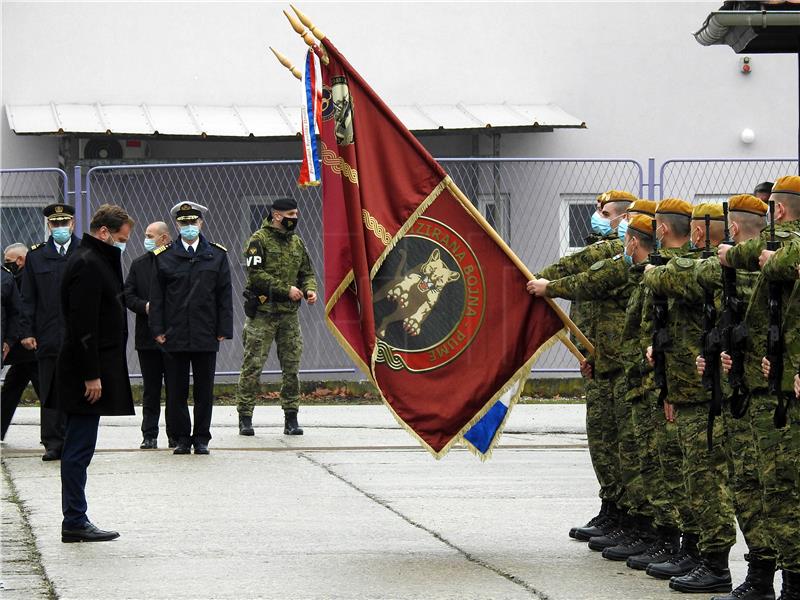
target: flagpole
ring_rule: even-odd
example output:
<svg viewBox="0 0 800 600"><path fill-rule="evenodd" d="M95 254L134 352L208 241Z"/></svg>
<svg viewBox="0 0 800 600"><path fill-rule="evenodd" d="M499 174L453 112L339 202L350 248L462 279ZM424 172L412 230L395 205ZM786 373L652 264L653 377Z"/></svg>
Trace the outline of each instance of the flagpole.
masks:
<svg viewBox="0 0 800 600"><path fill-rule="evenodd" d="M461 202L474 218L485 230L529 280L535 279L533 274L487 221L481 213L450 178L447 185L450 190ZM594 353L594 346L585 336L565 312L550 298L544 296L544 299L556 313L564 324L575 336L578 341L592 354ZM578 360L582 362L586 359L577 348L566 336L561 336L561 340Z"/></svg>
<svg viewBox="0 0 800 600"><path fill-rule="evenodd" d="M283 13L296 33L300 36L307 45L318 54L323 64L327 65L329 61L328 57L323 47L317 44L315 39L311 32L298 19L298 18L284 10ZM315 26L314 30L319 31Z"/></svg>
<svg viewBox="0 0 800 600"><path fill-rule="evenodd" d="M300 71L296 68L286 56L281 53L270 46L269 48L276 57L279 62L293 74L295 78L302 81L302 75Z"/></svg>

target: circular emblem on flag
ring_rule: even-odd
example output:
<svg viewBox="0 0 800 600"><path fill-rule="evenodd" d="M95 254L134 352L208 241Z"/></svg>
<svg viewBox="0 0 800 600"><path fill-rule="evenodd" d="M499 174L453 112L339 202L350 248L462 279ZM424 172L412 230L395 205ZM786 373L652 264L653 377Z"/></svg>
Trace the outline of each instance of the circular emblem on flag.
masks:
<svg viewBox="0 0 800 600"><path fill-rule="evenodd" d="M377 360L396 370L403 369L415 372L429 371L441 367L457 358L468 348L481 326L485 310L485 282L478 259L468 244L456 231L440 221L422 216L390 252L373 280L373 306L378 347Z"/></svg>
<svg viewBox="0 0 800 600"><path fill-rule="evenodd" d="M323 85L322 92L321 108L323 121L327 121L333 118L335 122L334 128L337 144L341 146L352 144L354 140L353 121L353 104L346 79L340 75L332 78L330 87Z"/></svg>

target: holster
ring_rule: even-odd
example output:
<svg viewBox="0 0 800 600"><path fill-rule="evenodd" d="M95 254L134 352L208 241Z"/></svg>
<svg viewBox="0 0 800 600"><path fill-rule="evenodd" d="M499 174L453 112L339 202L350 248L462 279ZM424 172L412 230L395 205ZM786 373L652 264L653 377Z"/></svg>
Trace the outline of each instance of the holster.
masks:
<svg viewBox="0 0 800 600"><path fill-rule="evenodd" d="M246 299L243 306L245 315L249 318L255 318L258 306L259 306L267 302L269 298L268 295L259 295L250 289L246 287L243 291L243 297Z"/></svg>

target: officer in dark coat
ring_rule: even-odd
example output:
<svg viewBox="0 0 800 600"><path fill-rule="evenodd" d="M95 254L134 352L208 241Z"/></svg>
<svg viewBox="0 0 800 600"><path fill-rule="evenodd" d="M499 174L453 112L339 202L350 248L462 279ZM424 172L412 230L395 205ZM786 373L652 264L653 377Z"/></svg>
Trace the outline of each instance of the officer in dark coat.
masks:
<svg viewBox="0 0 800 600"><path fill-rule="evenodd" d="M152 335L166 352L168 427L178 443L174 454L188 454L193 444L195 454L208 454L216 358L220 340L233 338L233 315L230 271L226 249L221 245L209 242L200 233L206 208L192 202L180 202L171 209L180 233L177 240L156 250L156 266L155 279L151 287L149 323ZM193 433L187 404L189 388L189 365L193 373L194 425Z"/></svg>
<svg viewBox="0 0 800 600"><path fill-rule="evenodd" d="M26 328L22 321L24 314L24 309L19 316L17 335L14 336L14 343L9 344L9 350L3 359L3 365L10 365L0 391L0 401L2 405L0 421L0 439L4 439L22 395L30 382L39 398L39 389L38 367L34 350L25 349L20 342L19 336ZM23 243L10 244L5 250L4 257L4 267L12 273L17 289L21 291L22 279L28 248Z"/></svg>
<svg viewBox="0 0 800 600"><path fill-rule="evenodd" d="M28 254L23 274L22 291L26 330L23 334L22 344L26 349L35 349L39 370L41 417L41 443L46 447L42 460L58 460L61 455L65 424L64 415L53 408L52 391L57 357L63 337L64 324L58 300L63 272L68 259L78 246L80 239L74 235L74 208L68 205L57 203L46 206L43 210L51 235L46 242L33 246Z"/></svg>
<svg viewBox="0 0 800 600"><path fill-rule="evenodd" d="M134 410L126 361L127 316L122 300L123 277L120 259L134 222L120 206L102 205L92 217L89 234L82 238L79 247L69 261L64 273L60 297L66 325L64 340L58 358L56 380L58 405L66 415L66 429L61 464L62 494L62 542L105 541L120 536L117 532L100 530L88 520L85 492L87 470L95 451L100 415L134 415Z"/></svg>
<svg viewBox="0 0 800 600"><path fill-rule="evenodd" d="M143 440L139 449L156 449L161 408L161 391L165 373L164 360L164 351L155 341L150 333L148 321L151 280L154 272L156 258L152 251L170 242L168 226L163 222L153 222L146 228L144 244L146 252L133 261L126 279L124 289L124 298L126 307L136 314L135 333L135 348L138 354L143 382L142 413L142 428ZM169 447L175 447L176 444L167 424L167 434Z"/></svg>

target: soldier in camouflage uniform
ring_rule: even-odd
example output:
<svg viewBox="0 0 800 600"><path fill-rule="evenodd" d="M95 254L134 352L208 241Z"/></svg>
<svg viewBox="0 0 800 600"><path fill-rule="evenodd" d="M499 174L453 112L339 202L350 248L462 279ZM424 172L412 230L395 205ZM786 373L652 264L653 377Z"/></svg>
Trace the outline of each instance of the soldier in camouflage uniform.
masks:
<svg viewBox="0 0 800 600"><path fill-rule="evenodd" d="M748 548L745 558L748 563L748 573L744 582L732 591L730 595L715 596L713 600L774 600L773 584L776 561L776 551L772 548L765 521L759 481L758 457L749 415L733 417L731 402L723 402L722 421L724 432L724 445L730 476L730 485L736 517ZM764 227L768 206L756 197L749 195L737 195L729 199L729 215L731 235L737 245L759 237ZM695 275L698 284L706 290L722 293L722 270L717 256L696 262ZM736 270L736 291L744 306L748 306L759 272ZM700 355L697 360L699 375L703 374L706 360ZM732 391L723 378L723 393L727 397Z"/></svg>
<svg viewBox="0 0 800 600"><path fill-rule="evenodd" d="M749 337L745 361L745 374L750 394L749 416L757 447L764 516L771 541L778 554L778 564L783 570L782 600L800 600L800 500L798 490L800 475L798 433L797 402L791 409L787 426L775 429L772 419L778 404L776 397L768 393L761 363L765 351L768 322L768 278L783 282L784 342L786 346L782 392L790 397L794 394L792 378L797 368L797 311L796 276L791 271L800 230L800 176L787 176L779 179L775 184L771 198L775 203L775 236L782 245L790 244L783 253L779 250L771 257L764 251L768 235L762 234L761 238L733 247L723 245L719 252L722 264L753 271L763 264L763 272L757 281L746 315Z"/></svg>
<svg viewBox="0 0 800 600"><path fill-rule="evenodd" d="M295 232L298 218L296 202L291 198L275 200L261 228L252 235L245 249L247 278L245 311L247 315L243 333L243 360L237 393L240 435L253 436L252 417L257 395L260 390L260 376L274 338L282 373L280 398L285 420L284 433L288 435L303 435L303 430L299 427L297 417L299 406L299 369L302 350L302 337L299 324L298 309L303 298L310 304L316 303L316 283L313 269L304 242Z"/></svg>
<svg viewBox="0 0 800 600"><path fill-rule="evenodd" d="M617 433L617 455L620 472L622 493L617 503L625 512L622 522L627 537L598 535L590 539L589 548L603 551L603 557L613 560L624 560L643 551L650 545L652 535L652 516L641 481L636 442L630 419L630 408L627 402L627 379L623 370L625 353L631 349L624 336L626 311L631 292L637 288L642 271L632 269L633 257L621 253L609 259L604 259L592 265L588 271L553 281L542 279L531 282L528 286L536 295L580 300L591 299L598 303L600 310L600 320L595 324L596 356L594 375L600 380L609 379L613 391L612 404ZM650 217L640 216L632 225L644 231L631 230L626 220L627 242L637 235L651 239ZM647 253L640 250L637 256L640 262L647 259ZM638 248L639 244L630 244Z"/></svg>
<svg viewBox="0 0 800 600"><path fill-rule="evenodd" d="M601 510L583 528L575 527L570 530L569 536L587 542L591 536L606 532L601 527L611 528L616 524L617 512L616 503L621 494L619 478L615 422L608 416L613 414L611 401L613 391L608 380L601 380L591 377L591 358L581 367L586 379L585 389L587 412L587 436L591 460L600 486ZM622 243L616 230L623 218L626 210L637 198L628 192L612 190L598 196L599 211L592 215L592 227L595 234L601 236L600 240L571 255L563 257L557 262L541 270L537 276L551 280L583 272L599 260L621 253ZM577 320L589 340L596 340L593 328L598 319L598 308L593 301L577 302Z"/></svg>
<svg viewBox="0 0 800 600"><path fill-rule="evenodd" d="M652 364L646 364L642 370L642 401L632 404L636 435L640 438L640 460L642 467L642 476L649 501L655 509L660 541L648 551L631 559L631 568L645 568L648 575L663 579L684 574L692 570L698 563L696 547L698 532L694 517L688 506L685 487L682 478L675 475L681 472L683 458L678 441L677 428L673 420L665 418L666 407L658 401L659 391L656 387ZM661 255L669 258L694 255L689 240L692 205L685 201L674 197L660 201L656 213L656 233ZM640 354L644 356L652 344L654 330L653 317L653 291L642 283L642 307L639 340Z"/></svg>
<svg viewBox="0 0 800 600"><path fill-rule="evenodd" d="M722 445L718 442L708 449L706 432L708 424L708 398L694 367L694 358L702 352L703 312L698 309L704 302L704 291L694 278L696 261L686 257L672 258L666 266L648 267L643 282L656 293L668 297L671 347L667 352L668 412L672 412L683 457L682 471L689 507L699 526L698 550L701 563L688 574L671 579L670 588L685 592L731 591L731 578L728 566L728 554L736 539L732 498L728 485L728 463ZM705 219L710 218L710 244L715 247L723 240L723 210L720 204L705 203L695 206L692 214L690 239L698 248L706 244ZM714 440L721 440L723 436L722 420L714 422Z"/></svg>

